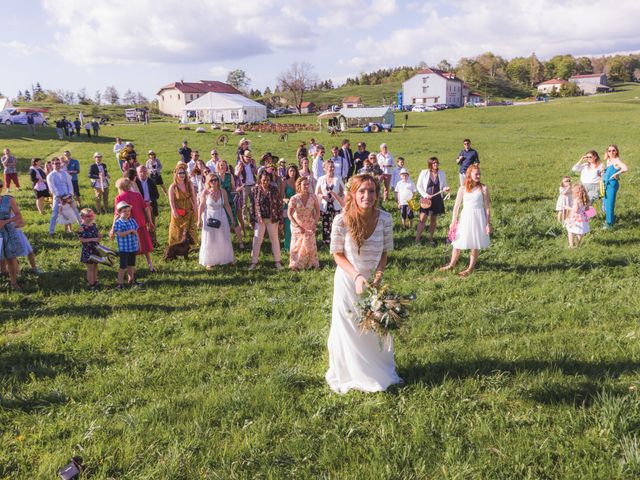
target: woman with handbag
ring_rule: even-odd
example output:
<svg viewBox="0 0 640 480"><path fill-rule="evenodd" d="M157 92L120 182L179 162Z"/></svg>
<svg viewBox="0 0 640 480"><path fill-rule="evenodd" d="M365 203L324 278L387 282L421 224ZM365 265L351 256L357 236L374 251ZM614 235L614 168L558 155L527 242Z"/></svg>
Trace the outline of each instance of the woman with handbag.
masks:
<svg viewBox="0 0 640 480"><path fill-rule="evenodd" d="M173 183L170 185L168 193L171 212L168 239L168 247L183 242L186 231L191 237L193 243L197 243L197 232L196 234L197 223L196 214L197 210L195 193L191 183L187 178L187 169L185 163L179 163L175 169Z"/></svg>
<svg viewBox="0 0 640 480"><path fill-rule="evenodd" d="M202 227L199 264L205 266L207 270L211 270L214 265L223 265L236 262L231 241L231 233L228 219L231 219L231 226L235 229L235 221L230 206L229 198L226 191L222 188L219 176L215 174L209 174L206 178L205 185L200 197L198 216L198 227Z"/></svg>
<svg viewBox="0 0 640 480"><path fill-rule="evenodd" d="M427 217L430 217L429 228L429 241L432 247L436 246L433 236L437 226L437 218L445 213L444 199L442 194L448 192L450 189L447 184L445 173L439 170L439 162L437 157L431 157L428 161L428 169L420 171L416 187L421 197L419 213L419 220L416 233L415 243L419 244L424 230Z"/></svg>
<svg viewBox="0 0 640 480"><path fill-rule="evenodd" d="M41 167L41 158L33 158L31 164L30 171L30 175L34 192L36 197L36 204L38 211L41 215L44 214L44 203L46 198L51 196L48 187L46 180L46 173Z"/></svg>
<svg viewBox="0 0 640 480"><path fill-rule="evenodd" d="M452 223L449 230L456 233L452 242L453 248L452 257L448 265L441 267L441 271L453 270L459 259L461 250L471 250L469 266L458 274L462 278L470 275L475 267L480 249L487 248L491 242L489 236L491 232L490 217L490 200L488 187L480 182L480 170L478 164L472 164L466 171L464 184L459 188L454 205ZM464 206L458 223L458 214L462 204Z"/></svg>

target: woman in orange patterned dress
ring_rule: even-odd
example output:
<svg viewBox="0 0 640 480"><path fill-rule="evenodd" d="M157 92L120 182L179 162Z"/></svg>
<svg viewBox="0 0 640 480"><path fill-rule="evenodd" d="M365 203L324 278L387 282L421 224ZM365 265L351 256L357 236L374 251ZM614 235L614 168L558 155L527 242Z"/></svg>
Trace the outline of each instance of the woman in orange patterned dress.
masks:
<svg viewBox="0 0 640 480"><path fill-rule="evenodd" d="M291 223L291 244L289 269L298 271L297 270L309 268L319 268L316 240L316 228L320 215L320 207L316 196L310 193L310 181L308 177L299 177L296 182L296 188L297 194L292 197L289 202L288 213Z"/></svg>

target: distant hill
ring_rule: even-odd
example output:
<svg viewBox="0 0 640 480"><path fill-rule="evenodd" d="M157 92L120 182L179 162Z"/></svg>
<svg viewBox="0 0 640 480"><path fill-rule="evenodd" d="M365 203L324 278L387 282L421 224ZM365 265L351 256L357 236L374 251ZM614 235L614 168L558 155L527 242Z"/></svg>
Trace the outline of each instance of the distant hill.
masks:
<svg viewBox="0 0 640 480"><path fill-rule="evenodd" d="M137 105L98 105L92 104L88 105L56 103L36 102L13 102L14 107L35 108L47 108L49 111L43 115L49 120L49 124L53 120L60 118L64 115L69 119L74 120L81 111L85 119L95 117L109 116L110 121L121 122L125 121L125 109L130 108L135 108ZM152 116L152 120L161 116L153 113L153 108L151 108Z"/></svg>

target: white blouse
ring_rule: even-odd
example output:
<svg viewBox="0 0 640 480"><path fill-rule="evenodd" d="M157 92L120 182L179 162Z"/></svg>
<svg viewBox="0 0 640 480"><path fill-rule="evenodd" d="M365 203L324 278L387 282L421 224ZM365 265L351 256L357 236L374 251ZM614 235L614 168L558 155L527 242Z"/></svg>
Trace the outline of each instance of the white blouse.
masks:
<svg viewBox="0 0 640 480"><path fill-rule="evenodd" d="M586 184L592 184L599 183L602 174L603 168L602 162L598 167L593 168L590 164L579 161L572 169L573 172L580 172L580 179L581 183Z"/></svg>
<svg viewBox="0 0 640 480"><path fill-rule="evenodd" d="M328 195L329 190L328 187L327 176L325 175L318 179L316 188L316 192L324 197ZM344 185L342 181L338 176L334 176L332 184L332 191L336 193L339 196L344 195ZM322 213L325 213L327 208L327 201L322 197L320 207ZM334 199L333 203L333 207L335 211L341 211L342 207L338 201Z"/></svg>

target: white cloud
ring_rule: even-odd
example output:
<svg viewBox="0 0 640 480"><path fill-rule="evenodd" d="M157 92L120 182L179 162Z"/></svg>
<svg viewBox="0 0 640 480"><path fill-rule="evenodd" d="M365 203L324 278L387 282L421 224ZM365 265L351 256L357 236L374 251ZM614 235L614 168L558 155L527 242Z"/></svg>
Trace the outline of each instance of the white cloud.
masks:
<svg viewBox="0 0 640 480"><path fill-rule="evenodd" d="M43 0L43 6L57 32L57 38L64 41L65 47L58 51L66 59L79 65L141 63L146 64L197 63L244 58L270 53L277 49L297 49L312 48L318 36L309 23L291 4L282 8L277 0L258 0L238 2L223 0L178 3L168 0L106 0L95 2L88 8L85 0L68 0L62 8L57 0Z"/></svg>
<svg viewBox="0 0 640 480"><path fill-rule="evenodd" d="M363 39L356 43L356 51L342 61L343 65L351 65L359 71L404 64L414 64L423 60L432 65L445 58L455 64L462 56L475 56L487 51L509 58L516 56L527 56L534 52L541 58L548 58L554 55L568 53L579 55L597 52L632 50L640 44L640 35L635 17L630 13L638 10L636 0L619 0L614 8L593 0L574 1L542 0L535 2L516 2L505 0L460 0L449 4L441 1L429 2L420 9L423 16L418 27L396 29L385 34ZM415 9L420 7L414 3L407 6Z"/></svg>
<svg viewBox="0 0 640 480"><path fill-rule="evenodd" d="M211 68L210 67L209 71L214 78L219 79L226 79L226 78L228 74L231 70L229 68L222 66L215 66Z"/></svg>
<svg viewBox="0 0 640 480"><path fill-rule="evenodd" d="M9 42L0 42L0 49L4 49L16 55L21 56L26 56L38 53L42 50L36 46L31 46L19 41L13 40Z"/></svg>

